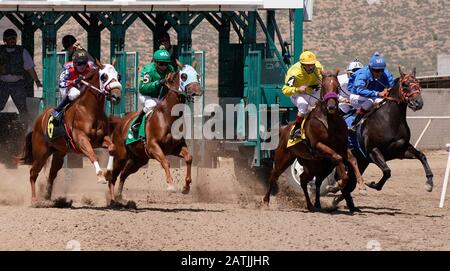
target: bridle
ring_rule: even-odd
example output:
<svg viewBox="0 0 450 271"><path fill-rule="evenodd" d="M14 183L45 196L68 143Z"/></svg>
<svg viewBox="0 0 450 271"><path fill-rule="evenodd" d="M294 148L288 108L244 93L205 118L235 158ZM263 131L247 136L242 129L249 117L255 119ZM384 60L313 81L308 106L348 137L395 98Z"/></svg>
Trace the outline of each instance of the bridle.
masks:
<svg viewBox="0 0 450 271"><path fill-rule="evenodd" d="M420 94L420 86L418 81L412 75L408 74L405 75L400 77L399 82L399 98L389 96L384 98L387 100L390 100L395 102L399 104L400 103L408 103L410 97L416 94ZM389 89L390 93L391 89Z"/></svg>

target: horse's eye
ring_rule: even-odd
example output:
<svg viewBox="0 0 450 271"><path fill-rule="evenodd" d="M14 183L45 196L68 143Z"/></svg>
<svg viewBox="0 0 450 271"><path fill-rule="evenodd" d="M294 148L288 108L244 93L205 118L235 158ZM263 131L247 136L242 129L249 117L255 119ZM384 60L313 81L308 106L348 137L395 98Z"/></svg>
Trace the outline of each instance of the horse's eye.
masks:
<svg viewBox="0 0 450 271"><path fill-rule="evenodd" d="M117 76L117 79L120 83L121 81L121 75L119 73Z"/></svg>
<svg viewBox="0 0 450 271"><path fill-rule="evenodd" d="M186 81L188 76L187 75L186 73L182 73L180 76L180 78L182 81Z"/></svg>
<svg viewBox="0 0 450 271"><path fill-rule="evenodd" d="M104 83L107 81L108 77L109 76L105 73L106 74L102 74L100 78L100 80Z"/></svg>

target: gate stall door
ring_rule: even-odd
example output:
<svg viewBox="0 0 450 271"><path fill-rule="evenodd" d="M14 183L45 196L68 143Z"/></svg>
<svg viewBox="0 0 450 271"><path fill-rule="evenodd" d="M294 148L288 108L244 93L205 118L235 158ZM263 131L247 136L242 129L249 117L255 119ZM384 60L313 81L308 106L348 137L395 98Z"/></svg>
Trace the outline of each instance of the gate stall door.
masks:
<svg viewBox="0 0 450 271"><path fill-rule="evenodd" d="M107 115L113 114L123 116L128 113L138 111L138 52L133 52L121 51L115 53L116 64L115 67L119 74L122 87L121 98L119 104L115 105L112 111L111 104L108 100L105 108Z"/></svg>
<svg viewBox="0 0 450 271"><path fill-rule="evenodd" d="M40 107L41 112L46 108L51 107L55 107L61 101L61 97L59 89L59 81L60 75L63 69L64 64L68 61L68 56L67 52L47 51L44 57L43 64L43 86L42 101Z"/></svg>
<svg viewBox="0 0 450 271"><path fill-rule="evenodd" d="M188 103L191 113L190 117L192 130L189 136L195 140L187 140L190 150L196 159L194 159L194 164L200 167L211 167L211 163L212 159L207 159L205 156L206 152L205 151L206 145L204 140L202 140L203 136L202 132L204 119L203 118L203 111L205 104L205 85L206 55L205 51L185 51L180 54L180 63L192 65L195 61L197 63L195 68L200 76L200 84L203 95L194 97L194 101Z"/></svg>

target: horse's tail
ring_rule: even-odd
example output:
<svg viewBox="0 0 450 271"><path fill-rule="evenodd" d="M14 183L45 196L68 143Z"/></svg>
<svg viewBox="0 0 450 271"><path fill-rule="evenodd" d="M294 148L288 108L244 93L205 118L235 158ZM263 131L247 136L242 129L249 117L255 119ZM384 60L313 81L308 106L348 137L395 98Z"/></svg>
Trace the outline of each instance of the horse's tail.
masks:
<svg viewBox="0 0 450 271"><path fill-rule="evenodd" d="M26 136L25 144L21 155L17 158L19 164L31 165L33 162L34 161L32 151L32 132L29 132Z"/></svg>

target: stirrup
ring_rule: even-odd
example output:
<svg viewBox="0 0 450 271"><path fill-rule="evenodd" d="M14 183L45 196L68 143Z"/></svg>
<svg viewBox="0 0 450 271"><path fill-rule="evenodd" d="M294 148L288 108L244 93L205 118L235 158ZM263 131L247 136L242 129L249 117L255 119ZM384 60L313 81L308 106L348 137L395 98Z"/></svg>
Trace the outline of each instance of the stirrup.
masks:
<svg viewBox="0 0 450 271"><path fill-rule="evenodd" d="M135 133L136 133L140 130L139 129L141 123L134 123L131 128L131 130Z"/></svg>
<svg viewBox="0 0 450 271"><path fill-rule="evenodd" d="M61 116L61 110L60 112L56 111L53 111L52 114L53 118L58 121L60 120Z"/></svg>
<svg viewBox="0 0 450 271"><path fill-rule="evenodd" d="M290 140L296 140L300 135L300 127L299 129L293 130L289 137Z"/></svg>

